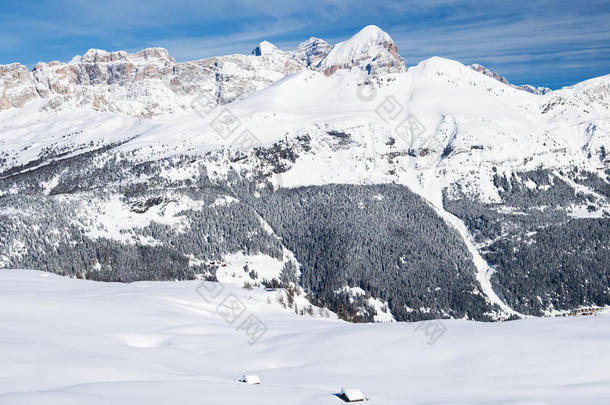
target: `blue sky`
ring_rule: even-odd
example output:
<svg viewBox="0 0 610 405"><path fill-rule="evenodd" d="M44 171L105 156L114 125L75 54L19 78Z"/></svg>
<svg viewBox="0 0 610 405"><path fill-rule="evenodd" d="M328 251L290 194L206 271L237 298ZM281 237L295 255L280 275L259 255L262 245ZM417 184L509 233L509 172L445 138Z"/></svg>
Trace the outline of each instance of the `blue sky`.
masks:
<svg viewBox="0 0 610 405"><path fill-rule="evenodd" d="M311 36L322 37L333 44L347 38L364 26L373 23L388 32L398 44L400 53L410 65L435 55L456 59L465 64L480 63L505 76L512 82L519 84L528 83L556 88L610 72L610 0L557 1L492 1L440 0L406 1L362 0L232 0L208 2L204 0L168 1L153 0L143 1L118 0L90 1L74 0L28 1L0 0L0 64L20 62L31 67L38 61L62 60L67 61L90 48L133 51L152 46L165 46L178 61L199 59L217 55L249 52L262 40L267 39L283 49L290 49Z"/></svg>

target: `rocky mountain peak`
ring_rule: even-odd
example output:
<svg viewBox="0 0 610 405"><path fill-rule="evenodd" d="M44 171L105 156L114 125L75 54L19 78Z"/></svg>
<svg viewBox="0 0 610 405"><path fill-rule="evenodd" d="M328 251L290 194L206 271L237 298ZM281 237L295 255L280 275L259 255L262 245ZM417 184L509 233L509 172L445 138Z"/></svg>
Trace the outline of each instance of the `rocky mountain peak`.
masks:
<svg viewBox="0 0 610 405"><path fill-rule="evenodd" d="M307 41L302 42L293 53L291 57L296 60L302 65L306 67L316 67L328 54L332 48L325 40L314 37L310 37Z"/></svg>
<svg viewBox="0 0 610 405"><path fill-rule="evenodd" d="M251 55L258 56L265 56L274 54L280 52L278 48L274 45L271 43L267 41L262 41L251 53Z"/></svg>
<svg viewBox="0 0 610 405"><path fill-rule="evenodd" d="M373 24L365 27L356 34L346 41L336 44L329 53L320 63L319 67L325 74L329 75L340 69L346 69L350 70L357 69L364 71L368 74L402 72L406 70L404 60L398 53L398 49L391 36Z"/></svg>

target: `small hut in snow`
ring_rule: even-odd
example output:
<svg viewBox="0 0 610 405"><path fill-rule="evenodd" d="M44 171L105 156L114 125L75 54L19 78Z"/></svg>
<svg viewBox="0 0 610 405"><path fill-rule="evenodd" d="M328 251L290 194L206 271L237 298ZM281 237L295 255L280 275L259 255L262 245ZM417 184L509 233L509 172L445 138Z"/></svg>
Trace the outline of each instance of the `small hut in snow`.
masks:
<svg viewBox="0 0 610 405"><path fill-rule="evenodd" d="M238 381L248 384L261 384L261 380L257 375L249 374L244 374L240 380Z"/></svg>
<svg viewBox="0 0 610 405"><path fill-rule="evenodd" d="M357 389L353 388L342 388L340 392L337 396L342 399L346 402L364 402L366 399L362 393L362 392Z"/></svg>

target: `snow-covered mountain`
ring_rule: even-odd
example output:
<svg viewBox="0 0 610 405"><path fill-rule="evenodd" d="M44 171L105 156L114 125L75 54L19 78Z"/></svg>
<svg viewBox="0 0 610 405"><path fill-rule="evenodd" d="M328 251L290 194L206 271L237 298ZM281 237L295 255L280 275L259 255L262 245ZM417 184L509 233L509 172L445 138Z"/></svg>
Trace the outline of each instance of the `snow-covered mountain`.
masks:
<svg viewBox="0 0 610 405"><path fill-rule="evenodd" d="M37 99L45 100L42 110L82 107L100 111L118 112L139 117L148 117L189 109L190 101L195 94L205 97L210 106L229 103L253 93L291 73L306 69L321 70L329 74L339 69L362 69L370 73L399 72L404 70L404 62L397 52L397 48L388 34L373 26L365 28L348 41L338 44L331 49L330 45L321 39L311 38L301 44L292 52L282 51L265 40L255 48L250 55L233 55L178 64L163 48L151 48L132 54L123 51L113 52L91 49L82 56L76 56L69 63L54 62L37 64L31 73L19 63L0 67L0 77L3 82L3 94L0 100L0 110L23 107L26 102Z"/></svg>
<svg viewBox="0 0 610 405"><path fill-rule="evenodd" d="M164 49L148 49L134 54L93 50L66 63L38 64L32 72L17 64L0 67L0 219L0 267L26 267L103 280L123 280L230 277L268 285L296 285L316 304L328 306L344 318L356 320L406 320L447 317L489 320L548 314L610 303L610 181L610 74L552 92L515 86L486 70L435 56L407 69L390 35L371 25L334 47L315 37L286 52L264 41L249 55L233 55L177 64ZM245 270L231 272L237 263Z"/></svg>
<svg viewBox="0 0 610 405"><path fill-rule="evenodd" d="M375 26L371 25L364 28L351 38L349 40L336 44L324 59L320 62L319 67L326 75L330 75L340 69L357 69L366 71L369 74L375 74L401 72L405 70L404 60L399 56L397 47L389 35Z"/></svg>

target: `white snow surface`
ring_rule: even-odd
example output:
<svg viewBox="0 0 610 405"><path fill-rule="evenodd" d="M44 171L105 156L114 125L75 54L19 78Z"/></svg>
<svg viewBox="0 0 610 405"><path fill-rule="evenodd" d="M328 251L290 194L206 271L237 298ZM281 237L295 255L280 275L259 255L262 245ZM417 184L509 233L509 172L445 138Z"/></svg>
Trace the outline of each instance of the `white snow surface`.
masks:
<svg viewBox="0 0 610 405"><path fill-rule="evenodd" d="M333 319L297 316L266 299L275 293L226 285L224 294L234 293L269 329L257 343L250 346L245 335L219 317L215 302L205 302L197 293L198 281L170 282L107 283L70 279L38 271L4 270L0 272L0 359L0 404L62 404L209 404L342 404L336 395L342 387L357 387L374 404L604 404L610 397L610 352L606 349L610 334L610 314L587 317L539 318L500 323L480 323L460 320L442 321L447 330L433 345L429 345L424 323L351 324ZM238 382L243 374L256 374L263 382L258 386Z"/></svg>
<svg viewBox="0 0 610 405"><path fill-rule="evenodd" d="M265 280L269 281L275 278L279 280L281 271L284 265L284 262L264 254L248 255L239 252L230 254L224 256L220 266L216 272L216 276L219 281L225 283L236 283L253 282L248 273L254 270L258 276L258 280ZM246 265L248 267L248 271L243 270Z"/></svg>

